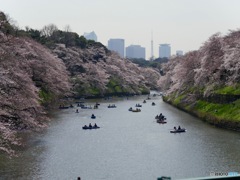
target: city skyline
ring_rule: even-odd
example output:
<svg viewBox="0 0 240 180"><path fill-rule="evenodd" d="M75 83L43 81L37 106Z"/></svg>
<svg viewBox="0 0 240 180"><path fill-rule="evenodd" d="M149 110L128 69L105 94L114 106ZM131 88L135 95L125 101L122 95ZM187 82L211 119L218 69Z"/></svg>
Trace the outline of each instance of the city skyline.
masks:
<svg viewBox="0 0 240 180"><path fill-rule="evenodd" d="M82 35L88 40L93 40L97 42L98 42L96 33L93 31L91 32L86 32Z"/></svg>
<svg viewBox="0 0 240 180"><path fill-rule="evenodd" d="M112 38L108 40L108 43L107 48L110 50L117 52L120 56L120 57L124 58L125 56L125 41L124 39L116 38L112 39L114 38Z"/></svg>
<svg viewBox="0 0 240 180"><path fill-rule="evenodd" d="M137 58L146 59L145 47L143 47L140 45L130 45L125 48L126 49L126 53L125 57L128 58Z"/></svg>
<svg viewBox="0 0 240 180"><path fill-rule="evenodd" d="M110 50L112 50L119 53L118 54L122 57L129 58L142 58L147 60L151 60L152 57L148 58L146 58L146 48L138 44L135 44L125 45L125 39L115 38L110 38L106 47ZM176 52L175 54L171 53L171 46L172 45L164 43L166 44L160 44L158 56L154 57L157 58L170 58L172 54L177 56L180 55L183 55L183 51L181 50L176 50ZM91 40L98 42L96 33L93 31L89 33L85 32L83 35L86 39ZM162 46L162 50L161 48Z"/></svg>
<svg viewBox="0 0 240 180"><path fill-rule="evenodd" d="M159 47L159 58L170 58L171 56L171 45L169 44L160 44Z"/></svg>
<svg viewBox="0 0 240 180"><path fill-rule="evenodd" d="M219 31L224 35L231 30L237 30L240 26L240 12L238 9L240 6L240 0L203 0L199 1L185 0L171 0L167 1L163 0L141 0L143 1L129 0L116 1L104 0L100 1L94 0L72 0L68 2L60 0L50 0L52 1L43 0L37 3L31 0L21 0L23 1L12 0L8 1L0 0L1 7L0 11L6 13L17 22L18 26L22 29L28 26L34 29L40 29L44 26L53 23L59 28L63 30L66 25L70 26L72 31L81 35L85 32L90 32L94 30L98 36L98 41L102 43L106 46L109 38L120 38L125 40L125 45L138 44L146 48L146 59L151 58L151 36L153 36L154 56L158 57L158 44L168 43L172 45L172 52L181 49L185 53L190 51L199 49L208 38Z"/></svg>

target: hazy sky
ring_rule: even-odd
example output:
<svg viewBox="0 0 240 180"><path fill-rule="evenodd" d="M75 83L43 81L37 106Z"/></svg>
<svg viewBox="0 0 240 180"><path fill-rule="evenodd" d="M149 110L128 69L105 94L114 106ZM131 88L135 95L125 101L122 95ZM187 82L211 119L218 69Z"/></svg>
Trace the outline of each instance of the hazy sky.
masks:
<svg viewBox="0 0 240 180"><path fill-rule="evenodd" d="M0 0L0 10L8 14L12 18L17 21L19 27L24 28L28 26L35 29L40 29L45 25L52 23L56 25L59 29L63 29L66 25L70 25L72 31L81 35L85 32L95 31L99 41L105 45L110 38L121 38L125 39L125 46L133 44L137 44L146 48L146 58L148 59L151 54L151 32L153 32L154 48L154 56L159 57L158 48L160 43L167 43L171 44L172 50L172 54L175 54L176 50L183 50L185 52L198 49L210 36L217 32L224 34L228 33L228 29L235 30L240 27L240 0L63 0Z"/></svg>

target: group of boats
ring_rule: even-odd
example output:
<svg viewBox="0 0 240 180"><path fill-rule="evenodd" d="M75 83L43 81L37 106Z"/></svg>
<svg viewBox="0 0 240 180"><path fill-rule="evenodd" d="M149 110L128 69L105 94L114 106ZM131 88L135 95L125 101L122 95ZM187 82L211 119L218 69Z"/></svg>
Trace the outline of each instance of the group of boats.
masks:
<svg viewBox="0 0 240 180"><path fill-rule="evenodd" d="M100 128L96 123L93 125L91 123L87 126L88 125L84 125L82 128L83 130L90 129L96 129ZM91 119L96 119L96 117L93 113L91 116Z"/></svg>
<svg viewBox="0 0 240 180"><path fill-rule="evenodd" d="M75 102L77 103L77 107L80 107L82 109L97 109L100 104L98 103L96 103L92 108L91 104L90 106L85 105L84 102ZM165 124L167 123L167 119L161 112L160 114L155 116L156 122L160 124ZM178 128L174 127L171 131L170 129L170 133L179 133L186 132L186 129L179 126ZM85 125L81 128L84 130L91 129L96 129L101 128L95 123L93 126L90 122L89 125ZM143 106L139 103L134 106L136 107L135 109L131 107L128 110L132 112L141 112L140 106L141 107ZM59 109L65 109L72 108L74 107L71 103L69 106L61 105L60 104ZM115 108L118 107L114 104L110 104L106 107L111 108ZM143 103L144 103L148 102L146 100L150 100L152 98L148 97L147 99L143 101ZM96 119L96 117L93 113L91 116L91 119ZM152 106L154 106L156 105L155 102L152 102ZM76 109L76 113L79 113L78 109Z"/></svg>
<svg viewBox="0 0 240 180"><path fill-rule="evenodd" d="M60 109L64 109L73 108L74 107L71 103L69 106L61 105L60 103L59 108Z"/></svg>
<svg viewBox="0 0 240 180"><path fill-rule="evenodd" d="M141 109L138 107L142 107L142 105L138 103L135 105L136 109L134 109L131 107L128 109L129 111L134 112L141 112ZM156 105L155 102L152 102L152 105L155 106ZM152 98L148 97L147 100L151 99ZM143 103L146 103L146 100L144 100Z"/></svg>
<svg viewBox="0 0 240 180"><path fill-rule="evenodd" d="M161 112L160 114L155 117L157 123L162 124L166 124L167 123L166 118ZM170 130L170 133L179 133L186 132L186 129L185 128L181 128L179 125L178 128L174 127L173 130Z"/></svg>
<svg viewBox="0 0 240 180"><path fill-rule="evenodd" d="M99 129L100 127L95 123L93 126L90 122L89 125L85 125L81 128L84 130ZM90 106L85 105L84 102L75 102L77 103L77 107L80 107L82 109L92 109L92 108L91 104ZM93 107L93 109L98 109L98 106L101 104L97 102L96 102ZM92 114L91 117L91 119L96 119L96 115ZM76 109L76 113L79 113L78 109Z"/></svg>
<svg viewBox="0 0 240 180"><path fill-rule="evenodd" d="M101 104L97 103L92 107L91 105L89 106L85 105L84 102L75 102L77 103L77 107L80 107L82 109L98 109L98 106ZM69 106L61 105L59 105L59 109L64 109L73 108L74 107L71 103Z"/></svg>
<svg viewBox="0 0 240 180"><path fill-rule="evenodd" d="M133 109L131 106L128 110L130 111L133 112L141 112L141 109L137 107L142 107L142 105L138 103L138 104L135 105L136 109Z"/></svg>
<svg viewBox="0 0 240 180"><path fill-rule="evenodd" d="M152 106L155 106L156 105L155 102L152 102ZM143 103L147 103L147 101L145 100L143 100ZM151 99L152 98L147 98L147 100Z"/></svg>
<svg viewBox="0 0 240 180"><path fill-rule="evenodd" d="M78 101L80 102L74 102L77 103L77 107L80 107L82 109L98 109L98 107L100 104L96 102L94 106L92 108L91 104L90 106L85 105L83 101ZM100 128L96 123L93 125L91 125L91 122L89 125L85 125L81 128L85 130L88 129L96 129ZM72 108L74 107L71 103L69 106L61 105L60 104L59 109L65 109ZM111 108L115 108L118 107L114 104L110 104L106 107ZM93 113L91 116L91 119L96 119L96 117ZM75 112L78 113L79 113L79 111L77 108Z"/></svg>
<svg viewBox="0 0 240 180"><path fill-rule="evenodd" d="M98 109L98 106L101 104L97 103L92 107L91 105L89 106L85 105L83 101L82 103L78 103L77 106L78 107L80 107L82 109Z"/></svg>

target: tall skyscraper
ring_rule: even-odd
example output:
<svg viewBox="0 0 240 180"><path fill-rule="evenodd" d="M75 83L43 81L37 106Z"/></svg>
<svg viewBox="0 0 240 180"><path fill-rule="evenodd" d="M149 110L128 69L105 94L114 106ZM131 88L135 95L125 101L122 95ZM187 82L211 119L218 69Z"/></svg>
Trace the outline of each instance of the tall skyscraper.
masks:
<svg viewBox="0 0 240 180"><path fill-rule="evenodd" d="M181 50L177 50L176 52L176 56L183 56L183 51Z"/></svg>
<svg viewBox="0 0 240 180"><path fill-rule="evenodd" d="M124 39L112 39L108 40L108 49L116 52L119 53L120 56L123 57L124 57L125 42Z"/></svg>
<svg viewBox="0 0 240 180"><path fill-rule="evenodd" d="M160 44L159 49L159 57L162 58L170 58L171 54L171 49L170 44Z"/></svg>
<svg viewBox="0 0 240 180"><path fill-rule="evenodd" d="M93 41L97 42L97 36L93 30L92 32L88 33L85 32L83 36L88 40L95 40Z"/></svg>
<svg viewBox="0 0 240 180"><path fill-rule="evenodd" d="M151 33L151 55L150 60L153 61L154 59L153 45L153 33Z"/></svg>
<svg viewBox="0 0 240 180"><path fill-rule="evenodd" d="M140 58L145 59L145 48L140 46L141 45L131 45L127 47L126 50L126 57L129 58Z"/></svg>

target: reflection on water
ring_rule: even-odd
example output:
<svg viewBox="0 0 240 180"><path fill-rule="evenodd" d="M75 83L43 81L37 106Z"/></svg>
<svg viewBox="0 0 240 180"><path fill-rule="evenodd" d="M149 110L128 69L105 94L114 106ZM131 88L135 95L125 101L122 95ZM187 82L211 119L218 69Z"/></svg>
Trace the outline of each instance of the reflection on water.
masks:
<svg viewBox="0 0 240 180"><path fill-rule="evenodd" d="M156 179L161 176L170 176L174 179L179 178L186 178L204 176L209 176L211 171L220 172L226 172L233 171L240 172L240 168L239 164L240 156L238 149L240 146L240 135L238 133L216 128L205 123L163 102L159 96L154 97L145 104L142 103L147 96L136 96L128 99L124 98L119 98L99 101L100 103L99 109L79 109L79 113L75 113L77 107L56 112L51 125L45 132L30 135L28 145L22 152L21 157L9 159L1 155L0 170L0 174L3 179L75 179L79 176L83 179L92 180L103 179L107 180L130 179ZM167 124L156 124L154 117L161 112L167 117ZM187 133L175 134L169 133L170 129L179 125L187 129ZM90 124L96 123L102 128L94 130L82 130L82 126ZM135 113L127 111L131 107L135 108L136 103L142 104L141 112ZM107 108L108 104L117 104L117 108ZM93 106L96 100L90 100L85 103ZM94 113L97 117L95 120L89 117ZM152 101L156 103L156 107L151 105Z"/></svg>

